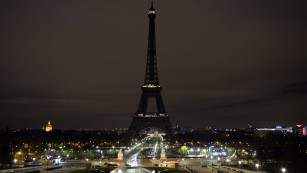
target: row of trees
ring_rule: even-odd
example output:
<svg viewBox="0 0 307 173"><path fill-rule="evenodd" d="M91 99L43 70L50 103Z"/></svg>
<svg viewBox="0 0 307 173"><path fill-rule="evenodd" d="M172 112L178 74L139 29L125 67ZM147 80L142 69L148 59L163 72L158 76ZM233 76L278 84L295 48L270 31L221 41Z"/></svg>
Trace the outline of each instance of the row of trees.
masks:
<svg viewBox="0 0 307 173"><path fill-rule="evenodd" d="M280 171L280 165L286 165L289 171L296 172L296 173L301 172L307 172L307 137L299 137L293 134L286 134L270 133L265 136L261 138L255 138L254 142L254 146L257 150L257 159L266 167L269 172L273 172L277 170Z"/></svg>

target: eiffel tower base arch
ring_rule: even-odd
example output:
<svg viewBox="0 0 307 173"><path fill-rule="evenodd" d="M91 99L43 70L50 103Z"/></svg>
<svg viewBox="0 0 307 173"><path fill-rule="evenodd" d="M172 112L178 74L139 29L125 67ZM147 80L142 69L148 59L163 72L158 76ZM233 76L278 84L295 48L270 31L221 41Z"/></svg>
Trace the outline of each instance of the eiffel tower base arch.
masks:
<svg viewBox="0 0 307 173"><path fill-rule="evenodd" d="M134 116L127 133L126 141L125 139L126 144L128 144L130 143L132 139L136 139L138 136L141 130L145 129L146 128L158 128L162 130L165 134L165 139L170 142L172 142L173 136L173 134L171 128L172 127L171 124L169 117L148 117Z"/></svg>

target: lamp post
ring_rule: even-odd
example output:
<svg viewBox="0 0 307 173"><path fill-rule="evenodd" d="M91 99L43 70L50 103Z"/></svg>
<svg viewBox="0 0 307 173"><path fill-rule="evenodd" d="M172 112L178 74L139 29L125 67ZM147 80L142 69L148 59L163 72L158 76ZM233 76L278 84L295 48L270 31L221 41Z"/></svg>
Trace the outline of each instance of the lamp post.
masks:
<svg viewBox="0 0 307 173"><path fill-rule="evenodd" d="M258 171L259 164L257 162L256 165L255 165L257 169L257 173Z"/></svg>
<svg viewBox="0 0 307 173"><path fill-rule="evenodd" d="M33 173L34 171L34 165L35 167L34 163L32 163L33 165ZM33 162L37 159L33 158L33 160L32 158Z"/></svg>
<svg viewBox="0 0 307 173"><path fill-rule="evenodd" d="M48 167L49 165L49 157L47 153L47 169L46 169L48 173L49 169Z"/></svg>
<svg viewBox="0 0 307 173"><path fill-rule="evenodd" d="M166 161L167 163L167 153L166 155L167 151L168 145L165 146L165 151Z"/></svg>
<svg viewBox="0 0 307 173"><path fill-rule="evenodd" d="M113 154L113 160L115 156L114 155L114 150L115 146L112 146L113 152L112 156Z"/></svg>
<svg viewBox="0 0 307 173"><path fill-rule="evenodd" d="M285 170L287 169L283 168L281 169L282 173L285 173L287 171Z"/></svg>
<svg viewBox="0 0 307 173"><path fill-rule="evenodd" d="M243 162L239 161L238 160L239 168L240 172L241 170L241 163Z"/></svg>
<svg viewBox="0 0 307 173"><path fill-rule="evenodd" d="M47 160L46 165L46 169L47 167L46 171L48 172L49 171L48 168L48 159L49 161L48 153L48 149L45 149L46 153L46 162Z"/></svg>
<svg viewBox="0 0 307 173"><path fill-rule="evenodd" d="M15 172L16 165L17 161L16 157L14 160L14 171L12 172Z"/></svg>

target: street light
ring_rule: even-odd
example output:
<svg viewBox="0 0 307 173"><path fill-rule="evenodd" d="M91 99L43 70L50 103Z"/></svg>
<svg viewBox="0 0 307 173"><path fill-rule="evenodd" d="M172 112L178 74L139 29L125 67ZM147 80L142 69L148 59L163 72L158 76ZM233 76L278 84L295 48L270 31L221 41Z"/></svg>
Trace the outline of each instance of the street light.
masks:
<svg viewBox="0 0 307 173"><path fill-rule="evenodd" d="M221 160L220 162L220 157L217 158L218 162L218 167L219 165L218 169L220 170Z"/></svg>
<svg viewBox="0 0 307 173"><path fill-rule="evenodd" d="M166 163L167 161L167 153L168 145L165 145L165 151Z"/></svg>
<svg viewBox="0 0 307 173"><path fill-rule="evenodd" d="M48 167L49 165L49 159L50 157L48 155L48 153L46 158L47 160L47 169L46 169L48 173L49 169Z"/></svg>
<svg viewBox="0 0 307 173"><path fill-rule="evenodd" d="M285 173L286 171L286 169L284 168L280 169L282 170L282 173Z"/></svg>
<svg viewBox="0 0 307 173"><path fill-rule="evenodd" d="M37 159L35 158L31 159L33 160L33 162ZM33 164L33 173L34 171L34 162Z"/></svg>
<svg viewBox="0 0 307 173"><path fill-rule="evenodd" d="M113 160L115 156L114 155L114 150L115 146L112 146L113 150Z"/></svg>
<svg viewBox="0 0 307 173"><path fill-rule="evenodd" d="M257 169L257 173L258 171L259 164L257 162L256 165L255 165Z"/></svg>
<svg viewBox="0 0 307 173"><path fill-rule="evenodd" d="M239 161L238 161L240 172L241 170L241 163L243 162Z"/></svg>
<svg viewBox="0 0 307 173"><path fill-rule="evenodd" d="M15 172L16 165L17 161L16 157L14 160L14 171L12 172Z"/></svg>

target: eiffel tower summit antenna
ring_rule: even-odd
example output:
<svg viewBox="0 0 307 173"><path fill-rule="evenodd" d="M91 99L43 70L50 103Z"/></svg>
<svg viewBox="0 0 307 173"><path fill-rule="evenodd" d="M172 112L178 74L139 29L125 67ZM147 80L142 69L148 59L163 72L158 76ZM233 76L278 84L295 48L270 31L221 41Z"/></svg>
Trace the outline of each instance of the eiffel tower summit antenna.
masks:
<svg viewBox="0 0 307 173"><path fill-rule="evenodd" d="M162 130L165 134L165 139L171 140L173 135L172 135L170 118L166 111L165 107L163 103L161 92L162 88L159 83L158 74L157 62L156 51L155 24L156 12L154 7L153 0L151 2L151 6L148 11L149 25L148 39L147 60L146 67L144 84L142 87L142 94L140 100L139 105L135 114L134 114L132 122L129 127L127 137L127 142L131 141L131 139L135 139L139 134L141 130L148 128L157 128ZM157 109L153 112L148 112L147 107L148 109L148 102L150 98L155 100L156 107Z"/></svg>

